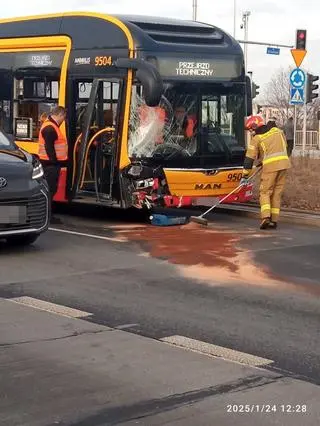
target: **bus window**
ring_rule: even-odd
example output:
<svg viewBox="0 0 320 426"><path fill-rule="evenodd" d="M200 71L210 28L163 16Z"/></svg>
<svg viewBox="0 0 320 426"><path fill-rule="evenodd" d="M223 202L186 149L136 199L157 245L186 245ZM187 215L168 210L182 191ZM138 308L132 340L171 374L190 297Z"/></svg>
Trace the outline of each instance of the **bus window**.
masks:
<svg viewBox="0 0 320 426"><path fill-rule="evenodd" d="M13 130L12 107L12 103L13 81L13 77L11 73L7 72L0 72L0 126L7 134L12 134Z"/></svg>
<svg viewBox="0 0 320 426"><path fill-rule="evenodd" d="M78 137L81 132L84 116L85 111L88 103L92 86L92 81L80 81L82 82L77 82L76 99L76 136Z"/></svg>
<svg viewBox="0 0 320 426"><path fill-rule="evenodd" d="M82 149L81 145L83 141L80 135L84 130L86 113L90 110L90 123L87 123L89 130L86 142L84 161L84 170L80 182L80 190L90 191L88 192L97 191L100 197L107 194L109 195L111 184L111 176L113 160L113 152L115 144L113 143L116 124L117 110L119 95L120 82L112 81L100 81L97 87L94 86L93 81L76 81L76 128L77 142L74 150L76 154L74 158L76 163L81 156L79 154Z"/></svg>
<svg viewBox="0 0 320 426"><path fill-rule="evenodd" d="M237 145L240 150L243 145L243 121L245 102L243 87L236 84L232 87L225 88L217 85L202 85L168 84L158 107L151 108L146 106L143 96L135 87L132 93L129 140L128 147L130 157L137 159L152 159L159 163L176 167L180 166L193 167L207 166L213 162L218 165L231 162L229 144Z"/></svg>
<svg viewBox="0 0 320 426"><path fill-rule="evenodd" d="M14 79L13 117L14 119L25 118L32 119L32 134L30 139L38 139L41 123L41 116L49 115L52 109L58 104L59 84L58 80L50 78L34 76L21 76L17 75ZM19 135L17 134L15 139L19 140Z"/></svg>
<svg viewBox="0 0 320 426"><path fill-rule="evenodd" d="M100 110L101 110L99 116L97 113L98 103L98 99L96 105L92 120L92 128L105 127L112 127L115 125L115 121L119 94L119 83L113 82L103 82L103 95ZM84 115L90 96L92 85L92 81L82 81L78 82L77 89L76 116L76 137L81 133L81 128L83 121Z"/></svg>
<svg viewBox="0 0 320 426"><path fill-rule="evenodd" d="M197 95L168 93L168 97L163 96L158 107L151 107L147 106L141 93L141 87L138 86L133 88L130 119L129 152L130 157L137 157L152 158L155 154L165 150L169 151L174 150L184 151L186 156L191 156L195 154L198 148L196 135L197 119Z"/></svg>

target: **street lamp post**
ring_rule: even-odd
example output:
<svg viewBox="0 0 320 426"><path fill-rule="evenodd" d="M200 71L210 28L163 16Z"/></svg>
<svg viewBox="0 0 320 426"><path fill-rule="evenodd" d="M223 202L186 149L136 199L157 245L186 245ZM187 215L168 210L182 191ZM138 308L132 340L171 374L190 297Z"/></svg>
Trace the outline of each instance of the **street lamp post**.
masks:
<svg viewBox="0 0 320 426"><path fill-rule="evenodd" d="M193 0L193 20L196 21L197 19L197 0Z"/></svg>
<svg viewBox="0 0 320 426"><path fill-rule="evenodd" d="M233 35L235 39L236 36L236 21L237 5L237 0L234 0L234 28Z"/></svg>
<svg viewBox="0 0 320 426"><path fill-rule="evenodd" d="M245 70L247 70L248 62L248 25L249 17L251 14L251 12L249 11L245 11L242 15L242 22L241 28L244 29L244 48L245 66Z"/></svg>

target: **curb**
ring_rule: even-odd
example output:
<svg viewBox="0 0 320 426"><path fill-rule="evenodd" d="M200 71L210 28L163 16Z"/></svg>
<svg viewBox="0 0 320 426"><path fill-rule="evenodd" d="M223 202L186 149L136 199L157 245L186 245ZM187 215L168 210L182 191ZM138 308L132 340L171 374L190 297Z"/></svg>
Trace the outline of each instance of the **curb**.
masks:
<svg viewBox="0 0 320 426"><path fill-rule="evenodd" d="M283 209L279 220L283 223L287 223L299 225L303 226L307 226L320 227L320 215L316 214L301 212L287 210ZM260 212L258 207L238 206L240 205L234 206L221 206L217 207L219 212L237 216L247 217L256 219L260 220Z"/></svg>
<svg viewBox="0 0 320 426"><path fill-rule="evenodd" d="M320 227L320 214L316 214L309 212L299 211L286 209L282 209L280 219L281 223L295 224L296 225L305 226ZM258 206L249 206L246 204L234 204L230 205L224 204L216 207L215 211L221 214L227 214L235 216L251 218L260 221L260 211ZM199 215L209 208L209 206L198 206L190 209L182 208L177 209L163 208L156 208L154 213L163 214L170 216L184 216ZM209 221L213 221L214 213L212 212L207 217Z"/></svg>

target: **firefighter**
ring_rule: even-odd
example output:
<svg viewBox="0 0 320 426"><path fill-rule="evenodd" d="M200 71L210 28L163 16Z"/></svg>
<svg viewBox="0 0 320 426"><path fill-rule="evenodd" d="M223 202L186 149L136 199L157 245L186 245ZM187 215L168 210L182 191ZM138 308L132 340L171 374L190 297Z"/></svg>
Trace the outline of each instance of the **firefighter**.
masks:
<svg viewBox="0 0 320 426"><path fill-rule="evenodd" d="M287 171L290 167L290 162L287 151L287 143L283 132L278 128L274 126L271 127L264 124L262 117L258 116L250 116L246 121L245 129L250 131L252 137L248 147L244 163L244 177L247 178L250 174L255 160L259 159L262 166L262 170L260 188L260 197L261 219L260 229L276 229L280 212L281 198L284 188L286 179Z"/></svg>

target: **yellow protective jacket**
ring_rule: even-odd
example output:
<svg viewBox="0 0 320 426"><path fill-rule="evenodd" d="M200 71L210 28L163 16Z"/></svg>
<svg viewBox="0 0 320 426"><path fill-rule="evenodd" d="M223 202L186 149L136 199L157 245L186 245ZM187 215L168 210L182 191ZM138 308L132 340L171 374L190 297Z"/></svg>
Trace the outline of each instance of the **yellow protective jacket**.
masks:
<svg viewBox="0 0 320 426"><path fill-rule="evenodd" d="M247 150L244 168L252 169L254 159L259 159L262 163L264 172L274 172L288 169L291 167L287 151L287 142L284 133L276 127L269 129L265 126L265 131L255 135L250 142Z"/></svg>

